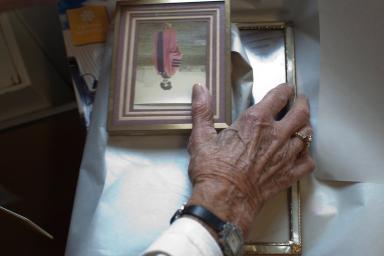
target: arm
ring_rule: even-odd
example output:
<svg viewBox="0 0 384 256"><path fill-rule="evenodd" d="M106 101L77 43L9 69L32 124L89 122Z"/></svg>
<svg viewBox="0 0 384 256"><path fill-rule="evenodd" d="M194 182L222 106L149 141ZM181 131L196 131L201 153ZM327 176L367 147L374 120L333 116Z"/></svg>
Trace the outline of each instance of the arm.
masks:
<svg viewBox="0 0 384 256"><path fill-rule="evenodd" d="M296 131L306 135L312 134L312 129L309 123L309 106L305 97L299 96L291 109L282 120L276 121L274 117L283 109L293 95L293 88L286 85L280 85L268 93L261 102L250 108L230 127L218 133L213 126L213 114L211 110L212 100L206 88L202 86L195 86L193 90L192 110L193 122L193 128L188 147L191 157L189 168L189 174L193 187L192 195L188 202L189 205L199 205L203 206L222 219L235 224L242 230L244 235L248 235L248 228L255 215L259 213L264 203L279 192L287 188L314 169L314 162L311 157L304 142L294 135ZM172 256L182 255L195 249L196 254L191 253L187 255L222 255L217 249L217 243L212 242L217 240L217 234L204 223L194 219L190 225L204 227L207 234L211 233L211 242L205 243L198 240L203 234L203 230L191 232L178 220L154 243L148 251L149 255L169 255L167 254L158 254L159 251L173 253ZM180 240L176 243L168 243L175 231ZM198 253L199 250L205 250L210 252L205 254Z"/></svg>

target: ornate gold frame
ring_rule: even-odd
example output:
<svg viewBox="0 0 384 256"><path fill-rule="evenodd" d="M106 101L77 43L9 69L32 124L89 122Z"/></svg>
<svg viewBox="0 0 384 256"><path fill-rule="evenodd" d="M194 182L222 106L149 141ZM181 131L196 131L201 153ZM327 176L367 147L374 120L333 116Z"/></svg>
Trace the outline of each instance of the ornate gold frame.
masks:
<svg viewBox="0 0 384 256"><path fill-rule="evenodd" d="M129 5L167 4L180 3L191 3L214 2L223 2L225 5L225 10L226 18L224 26L225 28L224 34L225 38L225 52L224 57L227 64L225 67L224 72L225 87L224 94L225 92L224 117L224 122L217 122L214 124L216 129L223 129L229 126L231 122L231 98L230 75L230 53L229 49L230 43L230 0L133 0L131 1L118 1L116 5L115 34L114 36L112 74L110 84L109 104L108 115L108 130L110 134L131 134L136 135L159 134L166 134L181 133L190 131L192 127L192 123L183 123L161 124L158 123L141 125L114 125L113 120L114 85L116 81L115 74L118 42L119 21L121 18L121 7Z"/></svg>
<svg viewBox="0 0 384 256"><path fill-rule="evenodd" d="M281 242L251 242L244 245L244 255L301 255L302 249L301 223L300 200L300 185L298 181L297 183L287 190L288 205L287 206L289 210L289 240ZM295 97L297 92L296 77L295 62L294 41L293 28L288 24L280 22L271 22L265 23L259 22L255 23L249 22L238 22L240 23L235 23L239 29L260 30L284 30L285 40L286 71L286 82L295 87Z"/></svg>

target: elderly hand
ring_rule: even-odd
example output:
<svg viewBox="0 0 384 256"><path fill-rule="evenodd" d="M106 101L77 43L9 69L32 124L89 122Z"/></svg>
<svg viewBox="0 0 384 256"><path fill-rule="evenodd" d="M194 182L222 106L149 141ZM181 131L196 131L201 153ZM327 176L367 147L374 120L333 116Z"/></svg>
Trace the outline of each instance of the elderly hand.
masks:
<svg viewBox="0 0 384 256"><path fill-rule="evenodd" d="M193 89L192 106L193 128L188 147L191 158L189 166L189 175L193 185L193 192L188 204L202 205L224 220L234 223L241 228L246 237L248 228L255 215L259 212L266 200L295 183L299 179L314 170L314 162L311 157L304 142L294 135L296 131L306 135L312 134L312 130L309 124L309 107L307 99L301 96L298 97L290 110L283 119L276 121L275 116L286 106L293 94L293 87L283 84L270 91L259 103L245 111L233 125L217 134L213 126L213 115L211 108L212 101L207 89L200 85L195 85Z"/></svg>

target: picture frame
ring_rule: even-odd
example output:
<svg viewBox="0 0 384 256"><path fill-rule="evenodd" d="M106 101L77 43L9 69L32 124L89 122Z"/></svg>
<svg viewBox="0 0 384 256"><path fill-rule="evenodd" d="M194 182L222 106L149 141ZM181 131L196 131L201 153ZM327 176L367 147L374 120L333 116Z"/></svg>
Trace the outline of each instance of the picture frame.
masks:
<svg viewBox="0 0 384 256"><path fill-rule="evenodd" d="M0 75L0 131L10 130L14 127L32 122L56 115L68 111L75 110L77 106L75 95L68 85L70 78L61 67L52 66L52 59L59 63L65 63L66 59L62 37L59 31L60 27L58 18L56 14L56 10L51 8L45 9L38 8L36 9L29 9L24 11L4 12L0 14L0 50L1 54L0 63L1 70ZM46 23L37 22L30 18L37 13L43 14L49 18ZM56 49L55 53L49 50L47 52L43 51L41 45ZM42 36L41 31L44 31L51 36L49 38Z"/></svg>
<svg viewBox="0 0 384 256"><path fill-rule="evenodd" d="M220 129L228 127L231 121L230 72L230 49L229 0L197 0L193 1L183 0L140 0L136 1L117 1L114 39L112 73L110 88L108 126L109 134L131 134L135 135L154 134L170 134L190 131L192 127L191 112L192 85L198 83L206 85L212 96L215 128Z"/></svg>
<svg viewBox="0 0 384 256"><path fill-rule="evenodd" d="M244 255L301 255L302 251L301 215L300 206L300 183L296 182L293 186L286 191L287 205L283 206L288 208L288 224L289 230L287 230L288 238L286 241L247 241L244 247ZM283 74L286 82L294 87L295 97L297 94L294 41L293 27L289 24L282 22L235 22L239 30L241 35L242 31L261 33L259 40L263 44L254 45L255 48L262 52L261 59L267 59L264 51L268 51L268 47L273 47L268 45L268 40L277 40L279 32L284 46L282 53L285 59L282 68L285 74ZM260 63L274 69L274 75L278 69L275 64L266 64ZM253 93L254 98L262 98L264 92L259 95L254 94L261 93L254 90ZM259 78L259 81L267 82L267 78ZM251 38L252 43L255 44L255 38ZM270 76L268 72L261 69L268 76ZM279 57L273 56L275 62ZM271 84L277 85L272 80ZM265 88L266 91L272 88Z"/></svg>

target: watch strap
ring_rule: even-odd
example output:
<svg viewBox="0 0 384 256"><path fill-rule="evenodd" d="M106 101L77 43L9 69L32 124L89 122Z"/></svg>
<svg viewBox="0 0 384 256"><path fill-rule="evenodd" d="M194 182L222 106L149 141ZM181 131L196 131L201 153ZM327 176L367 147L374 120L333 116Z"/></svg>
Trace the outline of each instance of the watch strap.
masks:
<svg viewBox="0 0 384 256"><path fill-rule="evenodd" d="M183 215L189 215L194 217L200 220L206 224L214 230L219 233L223 230L224 226L226 223L210 211L204 207L203 206L195 205L187 205L189 206L185 206L176 212L174 216L172 217L171 222L172 223L178 218L182 216Z"/></svg>
<svg viewBox="0 0 384 256"><path fill-rule="evenodd" d="M190 205L186 206L184 205L179 209L177 210L171 219L170 223L172 224L175 220L185 215L192 216L200 220L211 228L218 233L219 238L218 242L225 256L237 256L242 255L242 249L244 242L241 230L238 229L234 224L227 222L222 221L222 220L203 206L195 205Z"/></svg>

